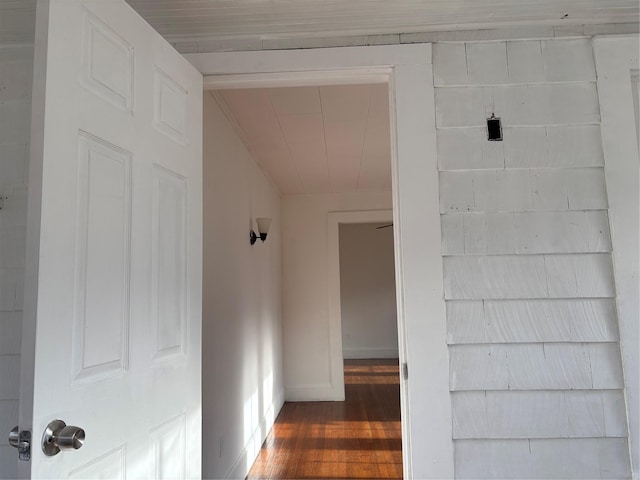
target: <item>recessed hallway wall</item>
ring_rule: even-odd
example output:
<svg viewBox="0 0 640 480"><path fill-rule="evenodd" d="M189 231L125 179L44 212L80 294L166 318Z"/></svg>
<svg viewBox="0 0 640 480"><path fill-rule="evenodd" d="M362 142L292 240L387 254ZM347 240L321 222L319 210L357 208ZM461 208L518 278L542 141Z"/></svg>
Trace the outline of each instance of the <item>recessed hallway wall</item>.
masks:
<svg viewBox="0 0 640 480"><path fill-rule="evenodd" d="M258 167L211 96L204 93L204 149L203 170L204 213L203 292L203 380L203 477L208 478L239 478L245 476L284 401L282 366L280 194ZM249 231L255 224L255 217L270 217L272 221L267 240L250 246Z"/></svg>
<svg viewBox="0 0 640 480"><path fill-rule="evenodd" d="M393 227L379 229L380 223L367 223L363 224L339 224L340 273L340 290L343 355L345 359L366 358L398 358L398 341Z"/></svg>
<svg viewBox="0 0 640 480"><path fill-rule="evenodd" d="M283 268L283 334L285 391L287 401L320 400L334 400L331 383L330 360L330 331L328 249L328 212L375 210L389 210L392 202L390 190L345 194L293 195L282 197L283 238L282 242Z"/></svg>

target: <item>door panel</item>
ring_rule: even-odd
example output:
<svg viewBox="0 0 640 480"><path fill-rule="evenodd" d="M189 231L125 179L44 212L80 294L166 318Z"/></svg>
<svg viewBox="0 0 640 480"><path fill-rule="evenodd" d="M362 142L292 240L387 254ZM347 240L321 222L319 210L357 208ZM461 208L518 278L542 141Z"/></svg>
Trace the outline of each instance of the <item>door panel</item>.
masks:
<svg viewBox="0 0 640 480"><path fill-rule="evenodd" d="M34 478L196 478L200 477L201 423L200 387L202 154L202 76L122 0L54 0L39 3L40 38L46 45L35 58L45 78L34 112L44 112L44 129L34 129L32 142L41 142L41 154L32 158L32 172L42 171L42 188L30 193L30 202L40 202L41 215L30 217L29 222L38 222L39 240L28 254L39 256L29 276L37 278L37 295L32 295L35 327L35 367L22 376L33 381L33 408L22 401L21 428L33 431L31 474ZM46 425L56 418L86 430L84 447L46 458L38 444Z"/></svg>
<svg viewBox="0 0 640 480"><path fill-rule="evenodd" d="M90 383L117 375L127 369L128 347L128 336L130 317L129 284L131 268L131 153L83 132L79 132L78 139L79 143L76 220L76 245L74 294L75 306L73 332L73 382Z"/></svg>

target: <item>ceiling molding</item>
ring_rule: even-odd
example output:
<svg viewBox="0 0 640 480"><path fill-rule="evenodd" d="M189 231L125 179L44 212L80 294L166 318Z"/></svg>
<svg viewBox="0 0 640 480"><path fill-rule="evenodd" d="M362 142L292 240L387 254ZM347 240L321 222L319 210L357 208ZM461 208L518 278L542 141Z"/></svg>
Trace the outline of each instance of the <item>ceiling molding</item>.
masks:
<svg viewBox="0 0 640 480"><path fill-rule="evenodd" d="M315 86L350 85L383 84L388 83L392 72L392 68L380 67L378 68L369 68L334 71L308 71L281 73L244 74L234 75L205 75L203 83L205 90L218 90L252 88L296 87Z"/></svg>

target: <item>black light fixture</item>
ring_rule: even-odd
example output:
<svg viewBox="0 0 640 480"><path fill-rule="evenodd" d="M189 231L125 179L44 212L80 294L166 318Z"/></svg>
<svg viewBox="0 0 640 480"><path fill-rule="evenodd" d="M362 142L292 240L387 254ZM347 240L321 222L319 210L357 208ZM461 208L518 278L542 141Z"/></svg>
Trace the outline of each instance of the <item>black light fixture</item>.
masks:
<svg viewBox="0 0 640 480"><path fill-rule="evenodd" d="M263 243L266 240L268 232L272 219L270 218L256 218L257 227L258 231L258 235L252 228L250 231L250 244L254 245L259 237Z"/></svg>
<svg viewBox="0 0 640 480"><path fill-rule="evenodd" d="M494 113L492 113L491 117L487 119L487 133L489 141L503 141L502 125L500 117L496 117Z"/></svg>

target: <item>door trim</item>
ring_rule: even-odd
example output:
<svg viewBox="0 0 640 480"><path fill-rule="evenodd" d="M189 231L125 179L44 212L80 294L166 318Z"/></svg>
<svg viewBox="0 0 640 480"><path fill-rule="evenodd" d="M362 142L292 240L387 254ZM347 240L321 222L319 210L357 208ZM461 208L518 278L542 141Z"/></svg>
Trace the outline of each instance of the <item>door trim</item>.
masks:
<svg viewBox="0 0 640 480"><path fill-rule="evenodd" d="M380 82L381 68L388 71L392 158L393 212L398 300L398 327L401 361L407 362L413 374L409 382L402 380L401 391L407 392L401 399L404 478L454 478L451 402L449 391L449 369L442 264L434 94L431 44L399 45L288 50L205 53L184 55L205 76L204 82L211 87L218 82L226 88L231 88L230 76L248 75L238 88L274 86L274 80L294 77L293 86L343 84L357 78L359 83ZM412 428L419 434L411 435Z"/></svg>
<svg viewBox="0 0 640 480"><path fill-rule="evenodd" d="M328 212L328 280L329 302L329 323L331 374L331 387L337 397L345 399L344 370L343 366L344 360L342 345L341 287L340 281L339 224L380 223L393 221L393 210L372 210L374 211ZM400 292L396 284L397 297ZM400 344L398 349L402 350ZM401 317L398 312L398 319Z"/></svg>
<svg viewBox="0 0 640 480"><path fill-rule="evenodd" d="M633 479L640 478L640 382L640 356L638 352L640 306L639 271L639 193L640 183L638 173L639 157L635 115L632 97L632 77L639 69L638 35L626 36L598 36L593 41L597 75L597 86L601 117L601 131L605 163L604 168L609 206L609 216L613 249L612 253L616 291L616 301L629 430L629 444Z"/></svg>

